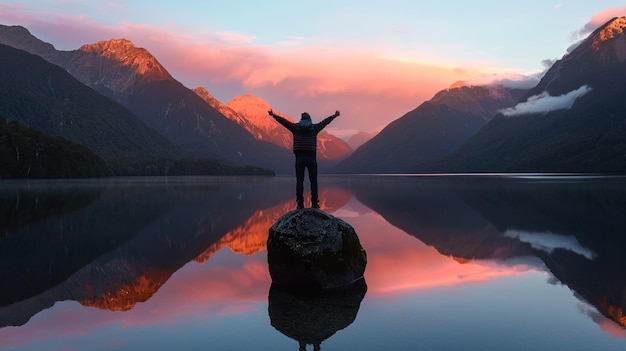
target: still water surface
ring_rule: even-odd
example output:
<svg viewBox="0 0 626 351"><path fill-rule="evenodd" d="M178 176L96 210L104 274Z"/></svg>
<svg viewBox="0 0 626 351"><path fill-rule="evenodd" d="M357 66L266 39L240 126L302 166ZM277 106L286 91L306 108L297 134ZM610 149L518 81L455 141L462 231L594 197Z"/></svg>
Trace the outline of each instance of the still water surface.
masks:
<svg viewBox="0 0 626 351"><path fill-rule="evenodd" d="M291 177L243 178L187 177L57 181L1 181L0 196L0 350L314 350L482 350L626 350L626 177L511 175L482 176L327 176L320 178L322 209L353 225L368 256L364 288L355 293L335 296L297 296L274 291L268 271L265 247L268 229L280 216L294 208L294 181Z"/></svg>

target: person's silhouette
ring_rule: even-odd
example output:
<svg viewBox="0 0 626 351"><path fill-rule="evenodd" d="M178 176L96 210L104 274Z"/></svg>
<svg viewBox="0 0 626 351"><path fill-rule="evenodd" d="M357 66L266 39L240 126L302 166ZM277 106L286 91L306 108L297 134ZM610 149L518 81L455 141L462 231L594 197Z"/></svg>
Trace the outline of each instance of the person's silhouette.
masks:
<svg viewBox="0 0 626 351"><path fill-rule="evenodd" d="M306 112L301 114L301 120L296 123L291 122L284 118L274 114L273 109L267 112L279 123L290 131L293 135L293 151L295 155L296 183L296 200L298 209L304 208L304 199L303 195L304 185L304 177L305 169L307 169L309 177L311 190L311 207L315 208L319 208L319 201L317 175L317 163L316 158L317 140L317 136L320 131L340 115L340 111L336 111L335 113L316 124L312 123L310 115Z"/></svg>

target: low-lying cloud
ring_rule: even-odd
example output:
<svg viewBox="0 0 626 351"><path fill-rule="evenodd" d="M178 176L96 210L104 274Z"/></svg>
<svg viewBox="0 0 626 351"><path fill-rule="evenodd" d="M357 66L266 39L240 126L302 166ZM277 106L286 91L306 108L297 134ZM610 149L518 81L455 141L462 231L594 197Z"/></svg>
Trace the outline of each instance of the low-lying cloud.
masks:
<svg viewBox="0 0 626 351"><path fill-rule="evenodd" d="M570 109L578 98L588 93L592 88L587 85L584 85L577 89L562 95L556 96L552 96L546 91L538 95L531 96L525 101L520 103L513 107L501 110L499 112L506 116L516 116L528 114L545 114L552 111L566 109Z"/></svg>
<svg viewBox="0 0 626 351"><path fill-rule="evenodd" d="M502 234L507 237L514 238L529 244L535 249L544 251L551 254L556 249L567 250L580 255L592 261L597 256L595 252L581 245L575 236L557 234L549 232L534 232L511 229L506 231Z"/></svg>

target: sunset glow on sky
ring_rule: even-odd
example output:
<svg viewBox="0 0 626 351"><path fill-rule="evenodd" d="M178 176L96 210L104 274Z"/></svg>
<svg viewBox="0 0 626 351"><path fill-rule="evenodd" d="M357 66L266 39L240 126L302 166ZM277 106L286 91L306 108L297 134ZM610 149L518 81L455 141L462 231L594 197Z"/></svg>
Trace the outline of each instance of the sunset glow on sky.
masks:
<svg viewBox="0 0 626 351"><path fill-rule="evenodd" d="M120 1L42 0L21 0L0 2L0 25L23 25L34 35L61 50L75 50L82 45L115 38L126 38L147 49L186 87L205 86L211 94L224 103L234 97L250 93L266 100L278 111L292 117L306 110L319 120L339 109L343 114L328 130L342 137L356 131L375 131L413 109L456 81L485 82L503 79L526 79L540 74L555 60L561 58L571 46L612 17L626 15L624 0L495 2L431 1L193 1L175 2L136 0Z"/></svg>

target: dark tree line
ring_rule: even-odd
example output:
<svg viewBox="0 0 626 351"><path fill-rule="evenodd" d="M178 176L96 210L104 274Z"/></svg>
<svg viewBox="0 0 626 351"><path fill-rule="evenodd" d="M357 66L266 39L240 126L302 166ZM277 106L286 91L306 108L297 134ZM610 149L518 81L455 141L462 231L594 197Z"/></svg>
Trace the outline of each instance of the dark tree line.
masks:
<svg viewBox="0 0 626 351"><path fill-rule="evenodd" d="M275 175L274 171L256 166L239 166L227 164L218 160L210 159L172 159L164 158L141 159L106 158L106 161L113 176L171 176L194 175Z"/></svg>
<svg viewBox="0 0 626 351"><path fill-rule="evenodd" d="M24 126L17 122L9 122L0 116L0 178L71 178L100 177L110 175L110 171L103 159L85 147L68 141L62 138L49 136L34 129Z"/></svg>
<svg viewBox="0 0 626 351"><path fill-rule="evenodd" d="M118 176L168 176L191 175L274 175L274 171L255 166L237 166L224 163L218 160L210 159L131 158L119 157L108 157L104 159L86 147L66 140L59 137L53 137L14 121L10 122L0 116L0 179L15 178L76 178Z"/></svg>

